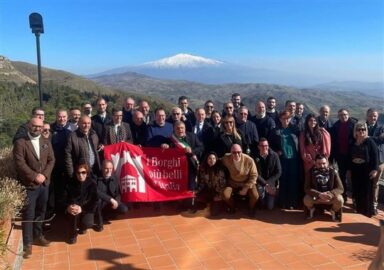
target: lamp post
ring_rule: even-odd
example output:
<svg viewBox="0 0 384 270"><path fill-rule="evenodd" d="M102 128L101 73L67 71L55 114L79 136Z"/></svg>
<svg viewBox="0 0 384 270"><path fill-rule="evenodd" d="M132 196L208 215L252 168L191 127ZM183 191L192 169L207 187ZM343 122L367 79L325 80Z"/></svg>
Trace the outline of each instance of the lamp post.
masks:
<svg viewBox="0 0 384 270"><path fill-rule="evenodd" d="M41 79L41 67L40 46L40 34L44 33L43 19L41 15L38 13L31 13L29 16L29 22L32 33L34 33L36 37L37 58L38 74L38 81L39 95L40 107L43 107L42 100Z"/></svg>

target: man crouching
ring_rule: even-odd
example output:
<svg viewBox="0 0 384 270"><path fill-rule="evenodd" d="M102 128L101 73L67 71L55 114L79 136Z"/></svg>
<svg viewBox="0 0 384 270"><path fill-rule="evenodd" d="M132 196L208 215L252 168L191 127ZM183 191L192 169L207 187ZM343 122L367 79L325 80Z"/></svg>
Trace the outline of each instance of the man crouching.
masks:
<svg viewBox="0 0 384 270"><path fill-rule="evenodd" d="M314 204L332 205L331 209L332 219L341 222L342 209L344 201L342 195L344 190L339 176L337 172L334 168L330 167L327 159L324 155L318 154L315 158L315 164L305 178L305 193L304 202L307 219L313 218L314 210L315 212Z"/></svg>
<svg viewBox="0 0 384 270"><path fill-rule="evenodd" d="M231 148L231 154L227 155L222 158L222 162L229 172L229 177L228 186L224 189L223 196L225 201L228 205L232 214L235 210L232 195L233 192L238 192L239 195L243 196L248 195L249 199L249 216L254 218L255 212L255 208L259 195L256 186L256 182L258 175L257 169L255 163L253 159L247 155L242 153L242 149L240 145L234 143Z"/></svg>

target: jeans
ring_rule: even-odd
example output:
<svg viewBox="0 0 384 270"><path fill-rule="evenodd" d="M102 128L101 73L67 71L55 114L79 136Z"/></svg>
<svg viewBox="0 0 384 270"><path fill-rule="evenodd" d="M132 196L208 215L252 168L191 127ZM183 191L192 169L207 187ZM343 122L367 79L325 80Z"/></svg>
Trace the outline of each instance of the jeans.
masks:
<svg viewBox="0 0 384 270"><path fill-rule="evenodd" d="M48 197L49 185L40 185L34 189L27 189L27 203L23 210L23 220L27 222L22 223L23 246L31 245L34 239L42 236L42 222L38 222L43 220L44 220L45 216L46 208ZM37 222L32 222L36 220Z"/></svg>

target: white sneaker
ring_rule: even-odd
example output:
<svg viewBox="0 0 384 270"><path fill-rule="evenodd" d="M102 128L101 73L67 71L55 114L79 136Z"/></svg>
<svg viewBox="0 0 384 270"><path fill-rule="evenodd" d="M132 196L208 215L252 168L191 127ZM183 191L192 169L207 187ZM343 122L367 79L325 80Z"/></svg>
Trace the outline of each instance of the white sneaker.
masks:
<svg viewBox="0 0 384 270"><path fill-rule="evenodd" d="M332 220L335 221L336 219L336 212L334 210L330 210L331 216L332 216Z"/></svg>
<svg viewBox="0 0 384 270"><path fill-rule="evenodd" d="M313 207L310 209L308 209L308 214L307 218L308 220L313 218L315 210L315 208Z"/></svg>

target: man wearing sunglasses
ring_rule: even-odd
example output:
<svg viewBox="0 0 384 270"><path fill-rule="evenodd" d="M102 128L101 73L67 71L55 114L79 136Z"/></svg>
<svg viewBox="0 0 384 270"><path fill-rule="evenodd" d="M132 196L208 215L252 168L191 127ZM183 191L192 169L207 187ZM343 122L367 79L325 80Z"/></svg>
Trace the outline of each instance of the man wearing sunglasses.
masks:
<svg viewBox="0 0 384 270"><path fill-rule="evenodd" d="M229 207L230 213L235 213L235 208L234 201L232 196L233 192L241 196L248 196L249 202L248 214L252 219L255 214L255 208L259 195L256 186L257 179L258 173L254 160L250 157L242 153L242 147L238 144L233 144L231 148L231 155L225 155L222 159L224 166L228 169L229 173L229 177L227 186L224 190L223 195L225 201Z"/></svg>

